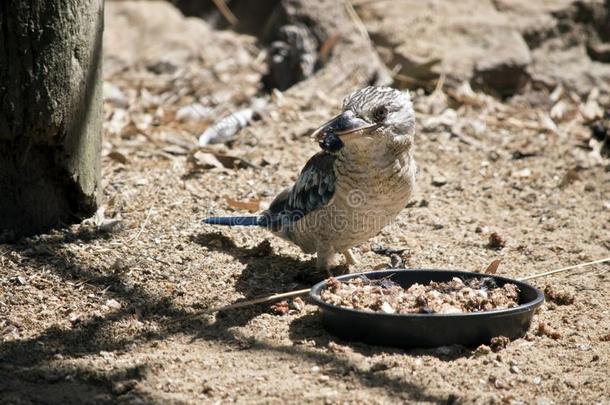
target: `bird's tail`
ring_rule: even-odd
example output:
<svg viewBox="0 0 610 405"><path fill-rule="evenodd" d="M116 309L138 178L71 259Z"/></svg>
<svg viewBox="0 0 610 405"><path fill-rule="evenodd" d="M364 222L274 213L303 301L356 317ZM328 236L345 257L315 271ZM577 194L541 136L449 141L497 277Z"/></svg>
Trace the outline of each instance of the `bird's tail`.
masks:
<svg viewBox="0 0 610 405"><path fill-rule="evenodd" d="M210 217L203 220L203 223L208 224L214 225L235 226L264 226L263 222L260 216L236 216L232 217Z"/></svg>

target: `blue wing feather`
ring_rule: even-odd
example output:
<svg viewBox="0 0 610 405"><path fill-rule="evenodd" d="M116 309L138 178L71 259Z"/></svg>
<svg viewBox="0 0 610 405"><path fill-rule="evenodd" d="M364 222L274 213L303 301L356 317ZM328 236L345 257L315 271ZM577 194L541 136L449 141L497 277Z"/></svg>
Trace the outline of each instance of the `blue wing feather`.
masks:
<svg viewBox="0 0 610 405"><path fill-rule="evenodd" d="M275 198L267 211L263 214L267 220L267 226L275 230L279 230L284 226L293 223L308 214L328 204L335 192L336 175L334 169L336 156L323 150L313 156L307 163L293 186L286 189Z"/></svg>

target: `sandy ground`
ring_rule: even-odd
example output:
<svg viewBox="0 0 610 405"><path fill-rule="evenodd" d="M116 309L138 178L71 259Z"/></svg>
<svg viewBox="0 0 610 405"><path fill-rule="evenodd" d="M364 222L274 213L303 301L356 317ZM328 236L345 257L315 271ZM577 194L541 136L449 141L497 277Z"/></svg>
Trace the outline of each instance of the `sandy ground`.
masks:
<svg viewBox="0 0 610 405"><path fill-rule="evenodd" d="M532 284L572 292L575 302L563 306L548 300L536 316L529 334L498 351L460 347L402 350L341 341L324 332L317 309L312 304L279 316L266 304L190 319L182 318L194 311L268 293L306 288L324 277L315 271L313 258L259 228L219 228L199 224L208 214L247 214L229 206L226 199L267 202L295 179L301 167L318 148L307 136L310 130L338 111L341 100L324 99L324 89L312 89L310 102L296 108L274 99L275 112L242 131L228 152L249 162L241 168L196 166L188 162L189 150L208 121L176 123L176 110L207 95L186 91L173 99L163 98L165 93L191 87L205 93L205 77L195 86L189 69L161 74L117 69L107 74L108 84L119 87L125 99L107 101L103 169L106 218L121 219L116 229L100 230L95 223L86 223L0 247L0 403L388 403L415 401L422 403L610 403L610 276L607 265L536 280ZM493 259L503 259L497 274L518 277L607 256L610 251L610 165L590 148L589 131L578 111L580 102L566 96L567 114L555 118L556 130L548 124L549 108L525 96L507 103L463 90L414 95L419 120L415 154L419 167L418 192L396 221L373 240L354 249L362 263L353 272L388 266L391 259L372 252L372 243L405 249L401 256L408 268L449 268L483 271ZM256 82L262 70L254 44L243 56L241 87ZM495 231L506 243L502 249L489 248L489 237ZM116 115L129 114L137 124L118 125ZM170 91L158 84L172 79L175 86ZM239 105L242 101L230 98L224 105ZM434 120L446 113L449 122ZM258 244L268 239L271 250ZM205 61L188 62L206 68Z"/></svg>

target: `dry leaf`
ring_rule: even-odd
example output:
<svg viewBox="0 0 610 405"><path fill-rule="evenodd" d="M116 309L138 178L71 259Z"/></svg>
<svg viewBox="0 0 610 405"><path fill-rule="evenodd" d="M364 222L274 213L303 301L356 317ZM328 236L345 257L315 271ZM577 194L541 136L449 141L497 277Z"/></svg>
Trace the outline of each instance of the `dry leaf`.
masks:
<svg viewBox="0 0 610 405"><path fill-rule="evenodd" d="M231 208L239 210L246 210L251 213L258 212L260 208L260 199L247 201L240 201L232 199L228 197L225 197L226 202Z"/></svg>
<svg viewBox="0 0 610 405"><path fill-rule="evenodd" d="M579 179L578 169L576 168L570 168L564 175L558 186L561 188L563 188L571 184Z"/></svg>
<svg viewBox="0 0 610 405"><path fill-rule="evenodd" d="M214 146L209 147L201 147L193 149L189 152L187 159L188 173L193 173L202 170L206 170L214 168L220 168L235 169L247 167L253 167L258 169L261 168L239 157L227 154L225 146L218 147Z"/></svg>
<svg viewBox="0 0 610 405"><path fill-rule="evenodd" d="M107 156L113 160L122 164L126 164L128 163L128 159L125 154L122 153L117 150L112 150Z"/></svg>
<svg viewBox="0 0 610 405"><path fill-rule="evenodd" d="M188 153L188 149L178 145L170 145L163 148L162 151L172 155L185 155Z"/></svg>
<svg viewBox="0 0 610 405"><path fill-rule="evenodd" d="M251 164L240 158L236 156L228 155L215 155L215 156L221 163L225 168L234 169L236 169L240 167L248 166L252 166Z"/></svg>
<svg viewBox="0 0 610 405"><path fill-rule="evenodd" d="M542 128L551 132L556 133L559 131L557 126L550 116L541 112L540 111L538 118L539 118L539 122Z"/></svg>
<svg viewBox="0 0 610 405"><path fill-rule="evenodd" d="M192 137L192 135L183 132L181 133L177 133L173 131L162 131L159 136L159 140L165 142L169 144L178 146L183 148L189 150L197 146L196 142Z"/></svg>
<svg viewBox="0 0 610 405"><path fill-rule="evenodd" d="M585 122L592 122L598 119L603 117L603 110L600 106L596 100L589 100L584 104L579 105L579 111L583 118Z"/></svg>
<svg viewBox="0 0 610 405"><path fill-rule="evenodd" d="M492 261L488 267L486 269L484 273L489 274L496 274L497 272L497 270L501 262L501 259L497 259L493 261Z"/></svg>
<svg viewBox="0 0 610 405"><path fill-rule="evenodd" d="M565 100L560 100L552 107L550 113L550 117L556 122L561 121L565 119L569 110L570 110L570 106L568 104Z"/></svg>
<svg viewBox="0 0 610 405"><path fill-rule="evenodd" d="M188 156L187 161L189 168L189 172L194 172L201 169L205 170L215 168L220 168L224 167L222 163L218 160L214 154L198 150Z"/></svg>

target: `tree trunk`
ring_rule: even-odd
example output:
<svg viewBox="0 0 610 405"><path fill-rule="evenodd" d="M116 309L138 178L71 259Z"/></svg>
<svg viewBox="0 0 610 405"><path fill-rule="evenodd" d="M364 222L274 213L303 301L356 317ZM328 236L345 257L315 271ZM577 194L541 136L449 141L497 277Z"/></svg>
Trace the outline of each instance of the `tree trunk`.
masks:
<svg viewBox="0 0 610 405"><path fill-rule="evenodd" d="M102 114L101 76L103 17L103 0L2 0L0 4L0 241L47 231L54 227L76 222L96 211L100 197L100 157Z"/></svg>

